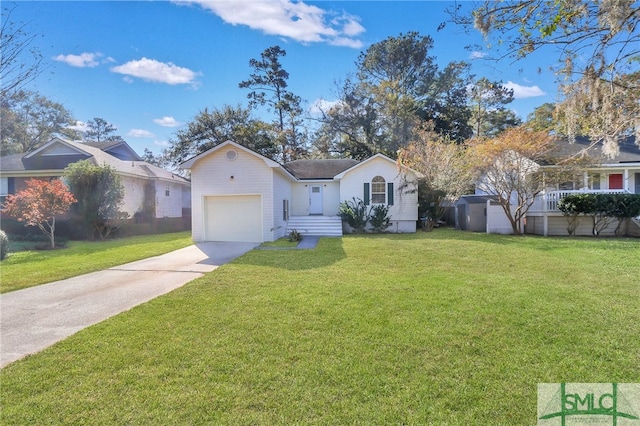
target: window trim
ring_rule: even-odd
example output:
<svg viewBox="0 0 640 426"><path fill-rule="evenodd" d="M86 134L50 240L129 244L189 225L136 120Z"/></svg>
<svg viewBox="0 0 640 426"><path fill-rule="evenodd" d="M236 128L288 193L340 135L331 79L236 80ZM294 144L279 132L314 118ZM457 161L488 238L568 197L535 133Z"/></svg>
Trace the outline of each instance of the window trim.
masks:
<svg viewBox="0 0 640 426"><path fill-rule="evenodd" d="M387 200L387 183L383 176L378 175L373 177L371 181L371 204L386 204ZM382 191L378 190L382 188ZM383 201L378 201L381 199Z"/></svg>

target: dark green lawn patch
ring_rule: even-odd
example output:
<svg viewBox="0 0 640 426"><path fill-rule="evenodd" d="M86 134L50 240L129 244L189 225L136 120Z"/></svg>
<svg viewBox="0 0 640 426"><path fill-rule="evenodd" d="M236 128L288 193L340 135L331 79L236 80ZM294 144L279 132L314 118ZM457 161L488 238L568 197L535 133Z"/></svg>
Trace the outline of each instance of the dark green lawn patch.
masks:
<svg viewBox="0 0 640 426"><path fill-rule="evenodd" d="M640 362L640 253L637 240L563 239L486 235L437 230L413 235L371 235L322 239L315 250L255 250L178 290L83 331L41 353L9 365L0 372L2 387L2 420L4 424L456 424L536 424L536 385L541 382L637 382Z"/></svg>
<svg viewBox="0 0 640 426"><path fill-rule="evenodd" d="M0 265L0 293L30 287L87 273L162 254L188 246L193 244L190 233L185 232L121 238L107 241L73 241L67 242L65 247L52 250L30 250L11 253Z"/></svg>

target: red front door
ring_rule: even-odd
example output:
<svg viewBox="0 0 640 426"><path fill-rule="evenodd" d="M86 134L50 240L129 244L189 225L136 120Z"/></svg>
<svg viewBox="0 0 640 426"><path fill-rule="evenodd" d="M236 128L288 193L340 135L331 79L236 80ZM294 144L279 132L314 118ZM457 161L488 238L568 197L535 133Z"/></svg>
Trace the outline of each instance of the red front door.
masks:
<svg viewBox="0 0 640 426"><path fill-rule="evenodd" d="M610 190L617 189L623 189L623 175L621 174L610 174L609 177L609 188Z"/></svg>

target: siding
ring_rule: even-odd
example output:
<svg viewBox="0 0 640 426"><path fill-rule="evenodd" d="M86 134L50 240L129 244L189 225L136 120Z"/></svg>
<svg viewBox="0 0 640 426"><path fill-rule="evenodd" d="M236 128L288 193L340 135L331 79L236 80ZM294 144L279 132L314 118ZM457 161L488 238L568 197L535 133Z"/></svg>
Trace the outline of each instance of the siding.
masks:
<svg viewBox="0 0 640 426"><path fill-rule="evenodd" d="M141 210L144 200L144 186L146 181L141 179L127 176L121 176L121 184L123 185L125 194L123 199L124 203L123 202L122 210L128 213L131 219L135 213Z"/></svg>
<svg viewBox="0 0 640 426"><path fill-rule="evenodd" d="M569 234L567 230L568 226L568 221L566 217L562 216L550 216L548 219L548 224L547 231L549 236L568 236ZM527 217L527 222L525 232L531 234L543 235L544 231L544 218L541 216L536 216L534 217ZM581 218L580 223L576 229L575 235L580 236L593 236L592 227L593 225L592 216L586 216ZM600 236L611 236L615 235L615 230L618 224L618 220L612 219L608 227L601 231Z"/></svg>
<svg viewBox="0 0 640 426"><path fill-rule="evenodd" d="M289 200L289 209L291 210L292 199L292 186L290 181L282 172L276 171L273 174L273 186L274 190L273 205L273 224L271 233L269 239L265 239L265 241L275 240L284 236L286 233L287 222L283 218L283 200ZM288 213L291 217L291 211Z"/></svg>
<svg viewBox="0 0 640 426"><path fill-rule="evenodd" d="M182 217L182 211L183 189L181 185L171 182L155 181L156 195L156 218L173 217ZM170 195L166 195L168 189Z"/></svg>
<svg viewBox="0 0 640 426"><path fill-rule="evenodd" d="M304 216L309 215L309 185L323 185L323 216L337 216L338 206L341 200L340 197L340 182L329 181L319 182L308 181L306 182L302 182L294 183L292 187L293 195L292 215L297 216Z"/></svg>
<svg viewBox="0 0 640 426"><path fill-rule="evenodd" d="M191 190L192 204L192 236L195 242L204 240L204 212L203 201L205 196L218 195L262 194L263 203L263 228L264 240L268 241L272 238L273 218L273 172L262 160L253 155L235 148L238 155L235 160L228 160L224 154L233 147L224 147L203 157L194 164L191 170L192 186Z"/></svg>
<svg viewBox="0 0 640 426"><path fill-rule="evenodd" d="M340 183L340 201L350 200L354 197L364 200L363 185L366 182L371 182L372 178L376 176L382 176L386 182L394 182L394 204L389 211L392 222L401 221L409 221L413 222L413 232L415 232L415 223L418 219L417 200L417 193L407 194L407 190L414 189L413 184L408 188L402 188L403 182L396 165L382 158L376 158L366 163L357 167L347 173L342 179ZM395 230L394 226L389 230Z"/></svg>

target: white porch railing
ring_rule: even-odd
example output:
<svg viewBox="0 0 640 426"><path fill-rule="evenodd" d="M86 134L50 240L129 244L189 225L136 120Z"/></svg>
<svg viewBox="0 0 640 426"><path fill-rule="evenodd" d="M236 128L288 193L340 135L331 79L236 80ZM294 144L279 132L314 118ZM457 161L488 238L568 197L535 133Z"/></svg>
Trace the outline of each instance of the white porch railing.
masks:
<svg viewBox="0 0 640 426"><path fill-rule="evenodd" d="M529 211L530 213L543 212L559 212L558 205L559 201L564 197L571 194L581 194L590 193L597 194L601 193L606 194L619 194L630 193L628 190L622 189L616 190L566 190L547 192L548 193L537 195Z"/></svg>

